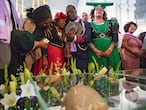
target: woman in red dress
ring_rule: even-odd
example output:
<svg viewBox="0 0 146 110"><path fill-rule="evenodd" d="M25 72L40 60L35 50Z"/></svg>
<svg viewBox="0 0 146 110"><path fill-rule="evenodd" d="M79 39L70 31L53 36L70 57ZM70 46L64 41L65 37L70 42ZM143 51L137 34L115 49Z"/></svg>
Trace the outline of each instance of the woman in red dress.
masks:
<svg viewBox="0 0 146 110"><path fill-rule="evenodd" d="M37 75L41 73L44 73L48 75L49 74L53 74L60 73L60 71L64 64L64 44L63 29L65 25L66 21L66 15L62 12L57 12L54 18L54 19L50 25L49 24L47 28L46 28L44 32L45 32L45 36L48 36L49 42L47 52L47 59L45 59L46 65L45 65L41 63L45 61L42 61L42 58L35 66L35 70L34 75Z"/></svg>
<svg viewBox="0 0 146 110"><path fill-rule="evenodd" d="M52 75L53 74L60 73L61 69L64 65L64 46L65 44L63 35L63 31L66 21L67 16L62 12L57 12L54 18L53 25L54 25L51 31L52 35L51 39L50 37L50 42L48 46L48 69L51 70ZM57 31L57 32L55 31L56 29Z"/></svg>

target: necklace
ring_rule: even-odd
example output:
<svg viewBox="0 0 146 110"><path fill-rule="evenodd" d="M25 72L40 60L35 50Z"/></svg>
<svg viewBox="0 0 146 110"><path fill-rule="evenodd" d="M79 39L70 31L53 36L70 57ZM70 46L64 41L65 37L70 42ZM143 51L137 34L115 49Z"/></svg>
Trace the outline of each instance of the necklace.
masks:
<svg viewBox="0 0 146 110"><path fill-rule="evenodd" d="M91 26L93 27L93 31L95 31L97 33L105 33L109 31L109 25L108 21L106 21L102 24L96 24L93 22L91 22Z"/></svg>

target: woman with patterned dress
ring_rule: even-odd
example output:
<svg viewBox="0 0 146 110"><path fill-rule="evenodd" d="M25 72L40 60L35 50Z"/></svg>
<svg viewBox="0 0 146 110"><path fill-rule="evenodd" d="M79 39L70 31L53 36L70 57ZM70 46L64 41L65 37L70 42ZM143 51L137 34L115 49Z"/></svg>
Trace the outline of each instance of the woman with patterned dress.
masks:
<svg viewBox="0 0 146 110"><path fill-rule="evenodd" d="M129 69L133 69L140 68L140 57L142 53L142 44L141 40L138 40L140 39L132 34L133 33L135 32L137 28L137 24L133 22L128 22L126 25L125 23L124 30L126 32L123 37L123 41L122 46L120 53L121 55L122 69L126 70Z"/></svg>
<svg viewBox="0 0 146 110"><path fill-rule="evenodd" d="M24 30L31 32L35 37L34 36L35 41L39 41L45 38L49 41L50 37L50 35L48 34L46 34L46 29L47 27L47 31L51 26L52 22L52 16L50 8L48 5L43 5L35 9L31 8L27 10L27 19L24 24L23 29L24 27ZM31 70L34 74L34 75L38 75L40 71L46 67L47 65L48 67L47 56L47 49L41 48L40 52L41 54L39 58L37 60L35 57L36 57L33 53L32 56L34 56L34 57L35 63L33 63Z"/></svg>
<svg viewBox="0 0 146 110"><path fill-rule="evenodd" d="M50 42L48 46L48 69L51 69L51 73L53 74L60 73L61 71L61 69L64 65L64 48L65 44L64 39L65 38L63 32L64 27L66 23L66 18L67 18L66 14L65 14L62 12L57 12L55 15L53 23L54 26L52 26L51 33L52 33L52 37L50 37Z"/></svg>
<svg viewBox="0 0 146 110"><path fill-rule="evenodd" d="M93 58L94 59L95 58L100 67L106 66L107 67L112 67L115 71L117 68L117 66L120 62L120 56L117 48L118 36L118 32L119 26L116 20L107 20L106 14L104 10L106 4L98 3L100 4L96 4L97 6L94 11L94 19L91 23L92 31L92 40L90 44L89 45L90 48L88 52L89 60L90 62L94 62Z"/></svg>

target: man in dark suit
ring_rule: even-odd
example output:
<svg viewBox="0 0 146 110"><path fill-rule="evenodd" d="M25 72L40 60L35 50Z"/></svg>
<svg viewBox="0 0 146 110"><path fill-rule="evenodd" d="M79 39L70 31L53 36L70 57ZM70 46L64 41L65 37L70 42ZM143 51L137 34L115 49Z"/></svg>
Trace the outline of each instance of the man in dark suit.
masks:
<svg viewBox="0 0 146 110"><path fill-rule="evenodd" d="M68 5L66 8L67 20L67 24L71 22L75 22L80 24L81 26L82 32L80 34L74 33L72 34L71 32L69 35L71 38L72 39L70 44L70 48L71 54L74 59L76 59L76 63L77 69L80 69L83 73L83 71L87 71L88 63L88 58L87 53L88 43L90 42L91 38L91 27L89 22L85 22L81 20L79 16L77 15L77 11L75 7L72 5Z"/></svg>

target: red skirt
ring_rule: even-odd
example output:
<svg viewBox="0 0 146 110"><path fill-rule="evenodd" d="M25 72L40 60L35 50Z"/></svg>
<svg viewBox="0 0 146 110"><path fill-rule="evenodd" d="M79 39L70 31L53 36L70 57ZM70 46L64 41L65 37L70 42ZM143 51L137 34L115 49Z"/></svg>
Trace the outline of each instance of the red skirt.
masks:
<svg viewBox="0 0 146 110"><path fill-rule="evenodd" d="M59 72L61 72L61 68L63 67L64 63L64 49L63 48L59 48L55 46L49 45L48 48L48 69L50 70L51 68L52 74L56 74L57 70Z"/></svg>
<svg viewBox="0 0 146 110"><path fill-rule="evenodd" d="M41 73L49 74L48 73L48 71L47 70L43 70L43 58L42 57L35 62L34 73L33 73L35 76L40 74Z"/></svg>
<svg viewBox="0 0 146 110"><path fill-rule="evenodd" d="M39 74L40 73L46 73L44 74L48 75L50 70L51 70L51 74L56 74L57 70L59 72L61 72L61 68L63 67L64 63L64 50L63 48L59 48L55 46L49 45L48 46L48 68L43 69L43 60L41 57L40 59L36 61L34 69L34 74L35 76Z"/></svg>
<svg viewBox="0 0 146 110"><path fill-rule="evenodd" d="M34 74L35 76L39 74L40 73L46 73L44 74L48 75L50 70L51 70L51 74L56 74L57 70L59 72L61 72L61 68L63 67L64 63L64 50L63 48L59 48L55 46L49 45L48 46L48 68L43 69L43 60L41 57L40 59L36 61L34 70Z"/></svg>

